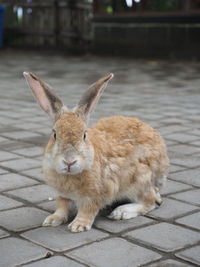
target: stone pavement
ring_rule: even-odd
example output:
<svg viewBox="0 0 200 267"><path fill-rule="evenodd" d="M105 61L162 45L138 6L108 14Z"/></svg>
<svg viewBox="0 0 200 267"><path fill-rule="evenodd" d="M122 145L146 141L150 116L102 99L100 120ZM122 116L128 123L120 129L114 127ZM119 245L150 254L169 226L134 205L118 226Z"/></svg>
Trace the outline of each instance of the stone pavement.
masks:
<svg viewBox="0 0 200 267"><path fill-rule="evenodd" d="M200 111L200 62L188 62L152 61L116 58L101 58L89 56L79 57L67 57L59 55L41 55L33 52L7 51L1 50L0 55L0 231L0 267L19 266L41 267L72 266L126 267L143 266L153 267L169 266L200 266L200 261ZM53 228L43 228L41 225L46 216L55 209L54 192L42 181L41 166L43 146L47 142L51 129L51 125L47 117L35 102L22 76L23 70L36 72L52 85L71 108L78 101L81 93L90 84L106 73L113 72L115 76L103 96L93 117L92 123L101 117L117 114L139 117L158 129L166 139L169 154L171 161L171 169L166 186L162 192L164 203L159 209L153 211L147 215L126 221L112 221L103 216L97 218L91 231L77 234L70 233L65 225Z"/></svg>

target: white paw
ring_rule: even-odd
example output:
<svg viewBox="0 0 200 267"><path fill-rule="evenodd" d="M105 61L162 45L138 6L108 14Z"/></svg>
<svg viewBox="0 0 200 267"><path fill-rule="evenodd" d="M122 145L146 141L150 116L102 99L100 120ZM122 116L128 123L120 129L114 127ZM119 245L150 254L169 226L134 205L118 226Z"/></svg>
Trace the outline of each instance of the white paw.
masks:
<svg viewBox="0 0 200 267"><path fill-rule="evenodd" d="M56 226L60 225L65 222L67 221L67 219L54 214L50 215L44 220L44 221L42 225L43 226Z"/></svg>
<svg viewBox="0 0 200 267"><path fill-rule="evenodd" d="M116 220L130 219L138 216L139 212L138 214L138 204L127 204L125 205L120 206L116 208L112 211L112 212L108 217L108 218Z"/></svg>
<svg viewBox="0 0 200 267"><path fill-rule="evenodd" d="M75 220L71 222L68 226L68 229L72 232L81 232L90 230L92 225L90 224L92 223L82 221L82 220L75 219Z"/></svg>

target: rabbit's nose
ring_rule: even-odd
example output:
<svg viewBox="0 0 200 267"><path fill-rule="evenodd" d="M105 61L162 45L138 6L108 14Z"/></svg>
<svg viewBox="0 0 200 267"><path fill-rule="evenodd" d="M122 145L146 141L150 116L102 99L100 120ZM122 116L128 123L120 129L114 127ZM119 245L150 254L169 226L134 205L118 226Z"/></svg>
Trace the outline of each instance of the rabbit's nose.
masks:
<svg viewBox="0 0 200 267"><path fill-rule="evenodd" d="M68 168L75 164L77 161L78 160L76 160L72 162L68 162L64 160L63 159L64 164L68 166Z"/></svg>

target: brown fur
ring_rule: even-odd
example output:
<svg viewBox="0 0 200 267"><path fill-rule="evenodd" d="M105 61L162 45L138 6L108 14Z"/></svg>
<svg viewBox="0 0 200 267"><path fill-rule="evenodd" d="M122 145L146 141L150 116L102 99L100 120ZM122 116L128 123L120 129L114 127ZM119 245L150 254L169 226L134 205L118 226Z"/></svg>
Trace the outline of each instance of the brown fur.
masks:
<svg viewBox="0 0 200 267"><path fill-rule="evenodd" d="M95 155L94 163L91 169L76 175L59 175L55 172L44 167L44 174L47 183L63 195L74 195L73 200L78 202L86 200L86 206L81 214L81 221L85 221L91 217L90 212L94 215L90 221L92 223L98 210L118 199L125 197L136 199L136 201L144 203L147 209L156 203L157 199L155 189L158 180L163 174L167 174L169 163L166 153L166 148L162 139L158 132L151 127L136 118L132 118L117 116L104 119L100 121L88 131L88 139L94 147ZM63 145L70 143L78 142L85 128L81 120L74 113L67 113L60 117L56 125L57 133ZM50 152L54 144L50 140L46 151ZM127 192L136 191L131 198ZM147 212L144 207L141 213ZM105 173L106 168L109 170ZM150 176L146 177L147 173ZM117 166L117 168L111 166Z"/></svg>
<svg viewBox="0 0 200 267"><path fill-rule="evenodd" d="M76 232L90 229L95 217L99 210L114 201L126 198L137 203L118 207L110 216L114 219L128 219L147 212L155 208L155 203L161 203L159 191L167 175L169 166L169 161L163 139L156 130L138 119L120 116L109 117L101 120L95 125L87 130L86 138L82 139L87 128L86 124L88 116L101 94L105 84L108 80L112 78L111 74L104 77L90 87L77 106L72 112L62 108L53 116L60 114L54 126L54 130L56 133L56 138L52 135L46 148L44 158L43 169L45 181L59 193L57 209L55 213L47 217L43 225L45 226L50 225L52 226L60 224L67 220L68 212L71 201L75 202L78 210L77 216L68 226L71 231ZM74 159L74 153L84 167L80 172L74 174L57 171L56 166L64 159ZM41 106L45 99L43 95L38 100ZM32 86L32 90L36 89Z"/></svg>

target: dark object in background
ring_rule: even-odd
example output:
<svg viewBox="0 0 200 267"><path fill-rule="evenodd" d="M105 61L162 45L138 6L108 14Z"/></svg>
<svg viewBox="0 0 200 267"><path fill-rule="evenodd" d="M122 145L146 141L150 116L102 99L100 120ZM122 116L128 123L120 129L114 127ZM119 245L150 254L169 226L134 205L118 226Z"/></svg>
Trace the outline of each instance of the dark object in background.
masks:
<svg viewBox="0 0 200 267"><path fill-rule="evenodd" d="M0 48L3 47L3 30L4 26L3 28L4 14L4 7L2 6L0 6Z"/></svg>

